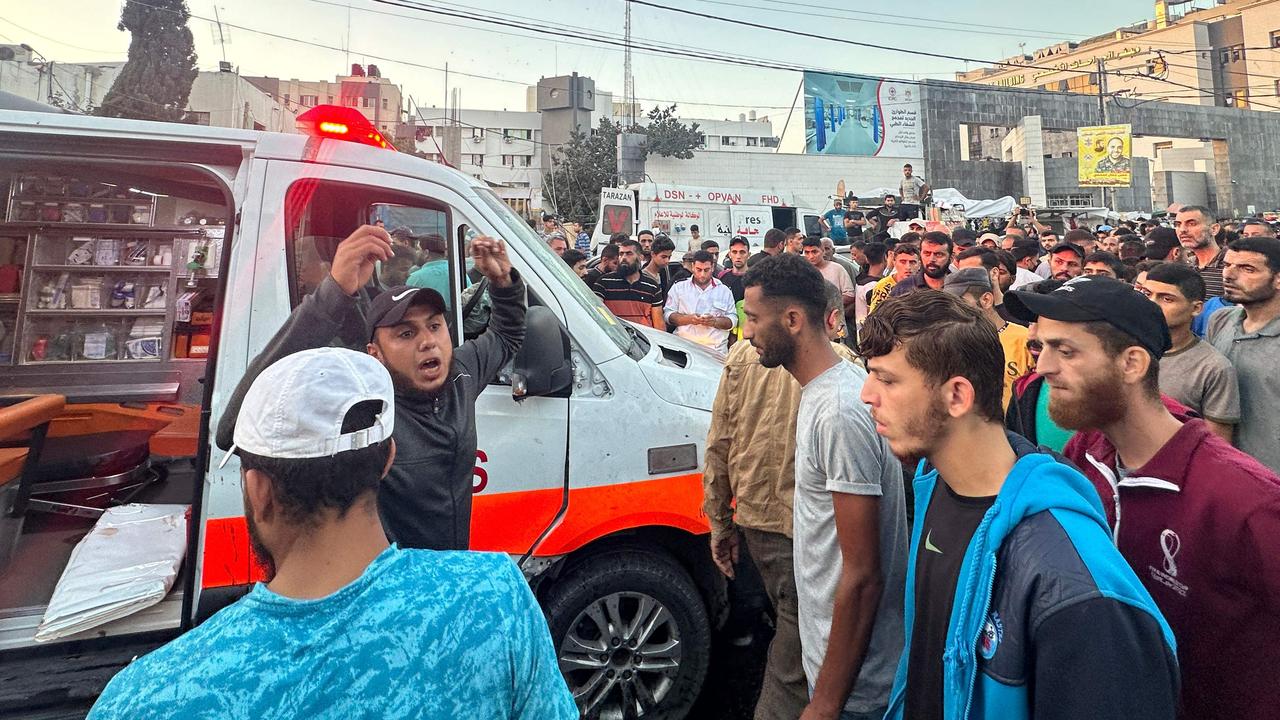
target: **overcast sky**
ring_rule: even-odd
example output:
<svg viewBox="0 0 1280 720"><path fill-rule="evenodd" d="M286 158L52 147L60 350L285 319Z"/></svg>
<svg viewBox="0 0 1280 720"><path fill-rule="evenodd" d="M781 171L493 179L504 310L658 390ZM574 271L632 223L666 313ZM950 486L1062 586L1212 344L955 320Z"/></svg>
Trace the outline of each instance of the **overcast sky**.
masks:
<svg viewBox="0 0 1280 720"><path fill-rule="evenodd" d="M526 86L543 77L574 71L594 78L598 88L622 96L623 58L622 48L541 34L544 29L620 36L623 30L624 0L422 0L427 4L473 17L490 18L519 25L519 30L362 0L189 0L193 16L222 18L225 46L219 45L216 25L194 17L190 21L202 69L214 70L224 55L245 74L319 80L346 73L347 62L373 62L422 106L441 105L445 96L444 73L427 67L450 67L450 86L461 87L463 108L524 110ZM909 4L911 17L894 15L904 4L838 2L846 9L833 9L800 0L653 0L658 3L834 38L994 60L1017 54L1021 42L1028 51L1068 39L1084 39L1148 17L1153 12L1149 0L1078 0L1072 3L1031 3L1006 0L966 3L919 0ZM733 54L814 68L909 78L949 78L966 63L837 43L681 15L651 7L633 6L633 38L664 47ZM636 51L633 59L636 93L649 107L659 101L678 103L681 116L727 118L752 108L775 118L778 132L800 84L800 73L723 64ZM0 5L0 41L29 44L50 60L80 62L125 59L130 35L115 29L121 3L107 0L27 0ZM321 47L270 36L264 32L326 46ZM500 78L509 82L464 76L459 73Z"/></svg>

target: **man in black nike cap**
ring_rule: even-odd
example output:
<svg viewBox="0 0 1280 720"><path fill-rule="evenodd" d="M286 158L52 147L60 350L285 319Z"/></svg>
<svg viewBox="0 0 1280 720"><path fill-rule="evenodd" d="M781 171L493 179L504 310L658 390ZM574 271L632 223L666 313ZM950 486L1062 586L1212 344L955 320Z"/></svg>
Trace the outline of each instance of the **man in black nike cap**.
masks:
<svg viewBox="0 0 1280 720"><path fill-rule="evenodd" d="M486 332L454 349L448 323L448 305L438 290L398 285L376 296L362 318L357 294L368 284L377 262L392 257L391 239L384 229L365 225L338 245L329 277L297 307L260 356L251 363L232 396L218 426L217 443L224 449L230 446L240 403L257 374L280 358L302 350L330 345L336 337L345 346L366 351L386 367L395 385L395 461L378 490L379 513L389 539L403 547L442 550L468 550L473 474L477 448L475 400L519 349L525 335L526 286L512 266L502 240L479 236L469 243L475 269L487 279L492 309Z"/></svg>

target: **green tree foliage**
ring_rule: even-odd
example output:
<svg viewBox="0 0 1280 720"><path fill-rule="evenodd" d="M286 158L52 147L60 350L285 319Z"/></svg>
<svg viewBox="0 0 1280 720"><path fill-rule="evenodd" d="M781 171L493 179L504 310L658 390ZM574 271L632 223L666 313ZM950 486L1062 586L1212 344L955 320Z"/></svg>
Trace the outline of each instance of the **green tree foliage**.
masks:
<svg viewBox="0 0 1280 720"><path fill-rule="evenodd" d="M693 157L693 151L704 143L704 135L699 131L697 122L687 127L675 116L676 104L663 108L655 107L646 115L649 121L646 126L638 126L631 131L646 134L646 156L655 154L665 157L675 157L679 159L689 159Z"/></svg>
<svg viewBox="0 0 1280 720"><path fill-rule="evenodd" d="M97 111L102 116L177 122L184 120L191 89L198 72L192 34L188 26L189 12L184 0L126 0L117 30L130 32L132 36L127 61Z"/></svg>
<svg viewBox="0 0 1280 720"><path fill-rule="evenodd" d="M617 179L617 141L625 126L603 117L597 128L589 133L573 133L568 143L552 153L552 166L544 176L542 191L559 213L569 220L587 223L597 220L600 188L615 186ZM645 154L688 159L693 157L693 151L703 144L704 138L697 125L687 126L676 117L676 104L663 108L655 107L647 115L648 122L625 130L646 135Z"/></svg>

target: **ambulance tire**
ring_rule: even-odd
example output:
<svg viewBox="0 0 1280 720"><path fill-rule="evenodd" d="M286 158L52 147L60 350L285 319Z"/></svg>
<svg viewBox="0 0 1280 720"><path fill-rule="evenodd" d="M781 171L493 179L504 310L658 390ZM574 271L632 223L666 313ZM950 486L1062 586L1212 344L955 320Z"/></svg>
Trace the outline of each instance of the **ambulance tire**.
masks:
<svg viewBox="0 0 1280 720"><path fill-rule="evenodd" d="M695 702L707 674L711 648L710 622L704 602L690 574L674 560L663 555L637 550L608 552L586 560L558 578L543 599L553 643L563 672L569 659L571 667L584 668L565 672L570 689L576 693L589 686L614 685L599 705L591 709L579 703L585 717L639 717L662 720L683 720ZM618 613L625 624L642 614L659 619L653 636L628 638L625 632L607 638L595 619L611 612ZM636 712L621 711L626 697L661 695L655 705ZM678 666L662 673L647 670L657 664L673 661L668 650L672 640L679 640ZM582 647L569 639L572 630L574 641L607 644L607 652L572 654L571 648ZM627 648L633 638L639 643L631 653L654 649L657 656L632 664ZM610 671L615 673L606 678L599 675ZM643 685L637 694L636 681ZM667 612L657 611L654 603Z"/></svg>

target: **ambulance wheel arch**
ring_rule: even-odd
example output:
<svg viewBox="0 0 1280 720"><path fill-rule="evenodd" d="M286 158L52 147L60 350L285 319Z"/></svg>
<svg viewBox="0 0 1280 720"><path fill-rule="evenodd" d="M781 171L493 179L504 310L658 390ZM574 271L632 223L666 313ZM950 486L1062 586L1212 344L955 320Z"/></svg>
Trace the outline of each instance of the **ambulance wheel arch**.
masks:
<svg viewBox="0 0 1280 720"><path fill-rule="evenodd" d="M704 535L694 535L665 527L643 527L609 536L568 556L542 578L537 586L561 669L584 717L684 717L700 694L709 663L712 633L728 613L724 579L711 563ZM640 703L634 716L623 713L624 691Z"/></svg>

